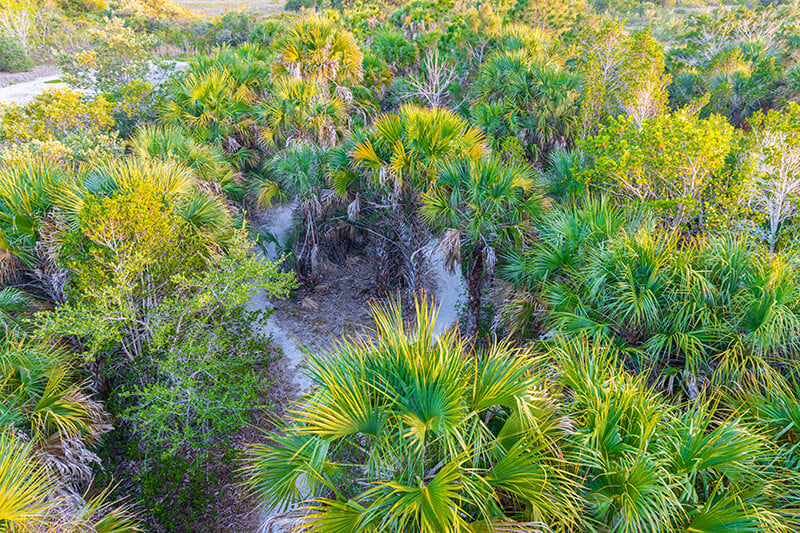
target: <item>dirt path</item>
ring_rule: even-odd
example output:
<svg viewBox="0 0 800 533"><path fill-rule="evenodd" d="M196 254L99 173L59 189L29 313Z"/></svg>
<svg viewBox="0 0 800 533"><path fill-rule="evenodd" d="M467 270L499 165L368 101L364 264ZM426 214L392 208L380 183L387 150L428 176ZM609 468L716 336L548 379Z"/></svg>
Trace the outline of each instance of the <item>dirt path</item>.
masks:
<svg viewBox="0 0 800 533"><path fill-rule="evenodd" d="M26 72L18 72L14 73L6 72L0 72L0 88L10 85L34 80L39 78L60 75L60 69L54 65L40 65L35 67L31 70Z"/></svg>
<svg viewBox="0 0 800 533"><path fill-rule="evenodd" d="M37 67L26 73L0 73L0 103L25 105L35 96L50 88L67 88L66 84L58 82L62 73L58 67L45 65Z"/></svg>
<svg viewBox="0 0 800 533"><path fill-rule="evenodd" d="M268 14L281 12L285 4L285 0L178 0L177 3L181 5L194 14L200 16L216 16L228 11L243 9Z"/></svg>
<svg viewBox="0 0 800 533"><path fill-rule="evenodd" d="M293 299L271 301L263 295L255 295L250 307L275 310L265 331L272 334L275 342L283 350L288 378L294 379L298 392L307 392L311 384L302 373L304 358L303 348L316 352L329 350L335 342L343 336L360 334L373 325L368 305L375 295L374 266L367 255L355 254L348 256L346 262L312 288L300 288ZM465 288L460 269L451 273L446 267L436 239L432 240L424 250L429 264L430 287L440 308L434 332L437 336L456 323ZM293 206L279 206L262 215L255 223L258 230L269 232L280 242L284 242L293 228ZM262 514L262 523L260 531L268 533L289 533L298 525L298 512L278 513L274 510L265 510ZM277 259L277 248L270 244L264 248L268 259Z"/></svg>

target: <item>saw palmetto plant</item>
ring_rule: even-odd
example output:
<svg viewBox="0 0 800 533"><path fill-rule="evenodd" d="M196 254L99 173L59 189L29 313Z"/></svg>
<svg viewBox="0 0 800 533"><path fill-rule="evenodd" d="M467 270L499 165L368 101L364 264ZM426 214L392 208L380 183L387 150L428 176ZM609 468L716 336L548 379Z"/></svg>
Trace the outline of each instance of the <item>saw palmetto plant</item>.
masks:
<svg viewBox="0 0 800 533"><path fill-rule="evenodd" d="M352 171L336 173L335 189L340 193L359 194L366 211L381 213L376 217L383 223L373 229L378 266L376 275L380 291L386 292L391 276L389 267L395 256L400 256L401 271L410 292L418 292L422 286L423 263L420 251L426 240L425 226L419 214L420 197L435 183L440 166L454 159L477 159L486 153L487 148L483 134L456 113L443 108L428 109L406 104L395 114L386 114L378 118L371 133L355 138L349 154L348 168Z"/></svg>
<svg viewBox="0 0 800 533"><path fill-rule="evenodd" d="M195 177L212 191L217 193L230 190L236 186L237 171L221 147L213 144L201 144L190 137L186 131L174 126L160 127L149 126L139 129L131 142L132 149L137 156L143 159L171 160L190 168Z"/></svg>
<svg viewBox="0 0 800 533"><path fill-rule="evenodd" d="M512 248L522 242L524 233L532 217L542 214L549 203L538 191L532 170L524 166L504 163L495 157L485 157L475 161L464 160L442 165L435 183L422 197L421 215L430 226L449 231L449 237L443 241L449 249L445 251L451 263L463 263L468 289L467 318L467 332L476 333L483 300L484 286L493 270L499 248Z"/></svg>
<svg viewBox="0 0 800 533"><path fill-rule="evenodd" d="M276 56L272 69L273 78L287 77L326 85L330 82L347 85L360 81L362 74L362 54L353 34L336 25L332 20L319 17L312 17L298 22L290 27L275 40L274 47Z"/></svg>
<svg viewBox="0 0 800 533"><path fill-rule="evenodd" d="M40 236L44 220L54 205L54 198L60 188L69 186L71 178L65 170L58 165L36 157L14 165L5 165L0 170L0 245L9 255L10 268L23 266L34 267L41 258L37 254L35 246Z"/></svg>
<svg viewBox="0 0 800 533"><path fill-rule="evenodd" d="M313 531L329 533L777 533L800 531L800 334L800 2L648 2L584 0L329 2L290 0L278 14L261 0L210 17L167 0L0 0L0 72L21 64L19 57L59 62L75 92L54 87L44 77L0 90L0 108L0 533L137 532L136 511L153 531ZM241 444L259 424L266 429L250 447Z"/></svg>
<svg viewBox="0 0 800 533"><path fill-rule="evenodd" d="M527 331L536 329L562 335L586 335L631 350L643 366L680 367L694 375L718 372L723 380L759 361L773 363L798 356L798 326L796 282L797 268L782 255L772 255L741 238L717 237L686 242L675 232L658 229L651 218L611 204L608 200L588 200L579 205L559 207L537 222L538 239L526 248L509 251L499 272L521 291L502 314L507 325Z"/></svg>
<svg viewBox="0 0 800 533"><path fill-rule="evenodd" d="M577 520L577 483L558 447L570 424L560 416L545 386L545 375L536 370L534 354L499 342L482 351L472 351L455 331L436 339L431 334L437 313L429 303L417 301L416 325L406 325L398 302L374 308L375 336L342 341L330 355L309 354L308 372L315 389L297 402L292 417L268 445L253 445L248 460L249 485L268 508L304 500L308 513L306 524L313 531L495 531L531 531L543 524L567 526Z"/></svg>
<svg viewBox="0 0 800 533"><path fill-rule="evenodd" d="M74 355L65 350L19 334L7 334L0 347L0 492L0 527L5 531L61 531L134 532L141 531L129 506L111 504L108 491L86 498L81 492L93 475L92 465L100 461L92 450L98 445L101 436L111 429L104 407L91 396L80 381Z"/></svg>
<svg viewBox="0 0 800 533"><path fill-rule="evenodd" d="M260 126L258 137L260 143L267 147L284 148L293 142L312 142L321 147L330 147L337 143L344 130L346 115L346 105L339 97L329 95L327 89L315 82L286 78L281 78L275 82L272 92L256 109L254 114Z"/></svg>
<svg viewBox="0 0 800 533"><path fill-rule="evenodd" d="M55 347L16 334L7 336L3 342L0 354L0 385L4 399L0 416L3 431L21 431L44 457L64 475L76 480L81 479L85 481L91 475L90 462L97 460L90 449L99 442L101 435L110 429L106 415L101 405L86 392L78 378L74 357L61 348Z"/></svg>
<svg viewBox="0 0 800 533"><path fill-rule="evenodd" d="M248 487L273 515L292 503L303 512L290 514L308 531L584 531L588 532L717 531L790 531L796 525L795 498L789 491L795 486L794 431L790 431L798 402L796 386L757 382L738 399L753 408L746 412L729 409L729 399L702 395L690 404L675 404L646 382L645 375L628 372L625 352L586 337L558 340L534 352L497 340L484 349L471 349L455 330L436 338L431 334L437 311L423 301L416 302L416 323L405 321L398 303L373 308L375 327L373 335L343 340L329 354L308 354L308 373L313 389L297 401L289 415L266 444L252 445L247 461Z"/></svg>
<svg viewBox="0 0 800 533"><path fill-rule="evenodd" d="M241 146L240 140L250 135L249 129L252 121L247 115L257 96L253 89L245 85L239 85L228 71L220 67L213 67L206 70L202 69L198 72L190 71L174 81L170 89L171 98L163 105L162 116L165 123L180 126L190 131L195 139L201 142L217 141L221 143L231 152L236 152Z"/></svg>

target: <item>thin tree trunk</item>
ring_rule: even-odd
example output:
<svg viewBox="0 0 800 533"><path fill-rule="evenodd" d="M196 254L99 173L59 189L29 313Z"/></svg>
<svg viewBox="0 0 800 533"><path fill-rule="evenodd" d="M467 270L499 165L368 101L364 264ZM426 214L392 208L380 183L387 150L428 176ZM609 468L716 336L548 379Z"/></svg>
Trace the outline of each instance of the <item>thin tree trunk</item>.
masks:
<svg viewBox="0 0 800 533"><path fill-rule="evenodd" d="M407 289L412 297L418 295L422 292L422 286L425 261L424 254L421 253L424 243L426 233L424 224L419 214L418 208L415 203L410 206L407 218L408 222L404 226L406 230L403 235L404 255L403 259L405 264L404 271L407 283Z"/></svg>
<svg viewBox="0 0 800 533"><path fill-rule="evenodd" d="M373 243L373 248L375 251L375 262L376 272L375 270L376 289L378 294L384 295L389 293L390 270L390 244L387 236L378 232L370 232Z"/></svg>
<svg viewBox="0 0 800 533"><path fill-rule="evenodd" d="M466 327L468 336L477 333L482 303L484 272L483 244L479 241L474 246L470 254L472 263L468 275L468 293L467 322Z"/></svg>
<svg viewBox="0 0 800 533"><path fill-rule="evenodd" d="M301 277L312 284L316 282L316 274L313 269L312 258L313 251L316 244L316 228L313 226L314 222L308 213L304 213L302 222L301 223L304 230L304 237L302 247L297 257L297 270Z"/></svg>

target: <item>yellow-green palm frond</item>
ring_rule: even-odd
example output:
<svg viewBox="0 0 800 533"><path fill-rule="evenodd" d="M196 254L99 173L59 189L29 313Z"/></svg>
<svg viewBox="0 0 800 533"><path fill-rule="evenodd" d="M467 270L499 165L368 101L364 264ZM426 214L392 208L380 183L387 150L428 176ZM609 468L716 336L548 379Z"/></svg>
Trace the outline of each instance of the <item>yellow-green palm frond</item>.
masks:
<svg viewBox="0 0 800 533"><path fill-rule="evenodd" d="M38 220L44 216L52 207L52 194L60 187L68 183L68 177L64 169L53 163L40 159L31 159L19 164L3 165L0 169L0 220L13 227L15 231L28 232L34 232Z"/></svg>
<svg viewBox="0 0 800 533"><path fill-rule="evenodd" d="M176 206L176 214L187 223L194 233L208 244L209 250L213 250L217 246L227 247L233 242L234 234L233 220L228 210L220 198L211 194L196 189L184 196Z"/></svg>
<svg viewBox="0 0 800 533"><path fill-rule="evenodd" d="M113 488L109 487L89 499L88 495L78 507L49 527L48 533L80 533L90 531L94 533L139 533L144 531L138 521L136 513L128 504L108 501Z"/></svg>
<svg viewBox="0 0 800 533"><path fill-rule="evenodd" d="M102 164L91 171L84 180L83 185L84 189L96 197L109 197L119 194L130 194L142 190L151 191L168 199L174 199L189 195L194 189L197 180L191 170L179 162L172 160L142 159L128 158L122 160Z"/></svg>
<svg viewBox="0 0 800 533"><path fill-rule="evenodd" d="M4 430L0 435L0 523L8 527L10 531L30 531L40 524L48 508L57 503L44 501L55 491L54 482L47 470L37 462L30 444L25 444L8 432Z"/></svg>
<svg viewBox="0 0 800 533"><path fill-rule="evenodd" d="M362 54L353 35L349 32L335 25L332 20L320 17L310 17L297 22L275 41L274 47L277 52L277 60L273 64L273 75L275 79L285 76L324 84L333 81L340 84L357 83L362 78Z"/></svg>
<svg viewBox="0 0 800 533"><path fill-rule="evenodd" d="M175 126L149 126L138 129L131 142L132 149L139 159L172 160L178 162L191 169L196 178L202 181L224 185L231 183L236 175L236 171L221 148L216 145L199 143L187 135L183 129Z"/></svg>
<svg viewBox="0 0 800 533"><path fill-rule="evenodd" d="M336 143L342 132L346 115L344 103L339 99L331 96L318 83L300 79L282 78L275 82L274 90L267 99L256 111L256 122L262 127L261 140L264 145L284 147L291 139L315 143L319 146L331 146Z"/></svg>
<svg viewBox="0 0 800 533"><path fill-rule="evenodd" d="M554 409L546 409L540 381L529 353L501 342L484 351L472 349L455 329L435 338L436 307L424 300L416 300L414 320L405 319L399 298L383 304L373 304L374 331L370 335L344 339L327 354L308 354L307 374L314 388L296 403L287 426L269 436L271 445L255 445L248 458L248 483L265 505L278 506L302 499L302 486L308 487L305 526L316 531L469 531L473 524L510 523L522 518L560 526L574 522L579 499L576 479L556 452L559 433L566 438L568 430ZM522 443L521 430L537 426L544 439ZM509 512L509 501L519 502L528 514ZM525 410L524 422L510 420L515 410ZM504 435L504 425L512 424Z"/></svg>
<svg viewBox="0 0 800 533"><path fill-rule="evenodd" d="M428 109L413 105L405 105L396 113L382 115L375 121L374 132L368 138L359 142L351 152L354 164L368 170L373 183L381 187L388 187L394 191L426 191L435 180L439 165L451 160L463 158L472 159L481 157L488 149L484 135L480 130L469 125L467 121L449 110L442 108ZM387 179L390 169L392 179Z"/></svg>
<svg viewBox="0 0 800 533"><path fill-rule="evenodd" d="M51 445L57 445L68 439L77 439L87 444L94 444L109 428L106 415L101 404L89 397L82 389L73 366L72 356L64 349L34 340L23 335L10 335L4 340L0 354L0 391L8 399L1 410L0 422L7 427L27 432L32 440L47 449Z"/></svg>

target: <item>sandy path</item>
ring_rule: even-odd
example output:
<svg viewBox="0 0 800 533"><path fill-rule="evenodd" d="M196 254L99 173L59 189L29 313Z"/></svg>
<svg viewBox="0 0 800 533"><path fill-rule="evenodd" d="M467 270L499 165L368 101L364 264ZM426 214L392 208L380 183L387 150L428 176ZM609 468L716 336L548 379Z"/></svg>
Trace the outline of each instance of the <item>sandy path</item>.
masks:
<svg viewBox="0 0 800 533"><path fill-rule="evenodd" d="M309 381L301 372L305 357L292 331L300 335L300 330L315 335L313 341L305 335L304 342L310 349L324 349L314 344L324 345L336 328L324 327L322 323L330 321L331 311L322 312L333 299L342 322L351 322L355 325L364 322L364 310L366 302L351 275L358 276L371 275L372 268L367 264L361 264L359 269L354 263L350 273L340 272L336 276L341 283L321 284L311 296L318 299L321 306L318 313L305 313L297 310L297 305L287 301L280 301L276 311L269 320L265 332L273 335L274 342L283 350L288 375L292 377L297 391L308 392ZM440 307L433 333L438 336L456 323L465 288L460 268L453 272L446 268L444 259L439 248L439 240L434 239L423 250L429 263L431 277L434 282L436 302ZM283 243L293 228L293 205L276 207L264 214L257 223L259 229L270 233ZM262 523L260 531L264 533L289 533L302 523L303 512L295 510L280 514L280 509L264 509L261 515ZM262 293L253 298L250 308L275 309L275 304ZM265 256L271 260L277 259L277 251L273 244L266 244ZM297 487L304 493L305 486L301 478ZM348 305L345 300L355 299L357 305ZM340 335L353 328L342 326Z"/></svg>
<svg viewBox="0 0 800 533"><path fill-rule="evenodd" d="M25 74L35 74L38 72L42 74L31 79L29 76L15 78L22 81L17 81L13 78L0 79L0 85L4 81L9 84L0 87L0 103L22 105L26 104L37 95L49 89L58 88L67 88L68 86L64 83L59 82L61 71L52 67L44 67Z"/></svg>
<svg viewBox="0 0 800 533"><path fill-rule="evenodd" d="M249 11L254 11L267 14L281 12L285 4L285 0L177 0L177 3L181 5L193 14L200 16L216 16L228 11L234 11L243 9Z"/></svg>
<svg viewBox="0 0 800 533"><path fill-rule="evenodd" d="M304 355L298 344L278 323L277 317L273 314L268 321L264 332L272 335L275 343L283 352L285 362L288 368L288 373L301 393L308 389L308 381L302 373L300 367L304 360ZM284 242L293 228L294 222L294 204L278 206L265 213L259 222L259 229L269 232L280 242ZM275 306L268 296L262 292L254 296L249 306L251 309L274 310ZM279 259L276 246L272 243L268 243L265 247L266 260L275 261Z"/></svg>

